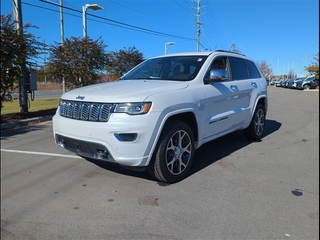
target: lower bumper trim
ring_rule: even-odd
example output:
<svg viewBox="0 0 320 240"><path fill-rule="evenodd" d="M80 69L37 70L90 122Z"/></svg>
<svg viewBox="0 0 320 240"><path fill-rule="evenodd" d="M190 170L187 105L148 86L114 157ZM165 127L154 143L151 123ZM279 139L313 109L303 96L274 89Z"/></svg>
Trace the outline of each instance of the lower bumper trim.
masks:
<svg viewBox="0 0 320 240"><path fill-rule="evenodd" d="M97 143L79 140L63 136L57 133L55 137L57 145L77 154L78 155L89 158L114 162L113 158L106 147L104 145Z"/></svg>

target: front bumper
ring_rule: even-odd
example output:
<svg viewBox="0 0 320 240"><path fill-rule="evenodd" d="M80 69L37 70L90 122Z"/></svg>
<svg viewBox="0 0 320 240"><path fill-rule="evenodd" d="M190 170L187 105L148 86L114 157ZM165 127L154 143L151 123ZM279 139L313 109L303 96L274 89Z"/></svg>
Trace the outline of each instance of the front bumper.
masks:
<svg viewBox="0 0 320 240"><path fill-rule="evenodd" d="M151 113L144 115L139 115L131 116L124 113L112 114L108 122L95 122L78 120L66 118L59 115L58 110L56 114L53 118L53 132L56 143L60 146L79 155L84 157L119 163L119 164L132 167L139 166L147 166L152 156L152 150L155 144L156 132L152 129L158 129L155 127L158 118L157 114Z"/></svg>

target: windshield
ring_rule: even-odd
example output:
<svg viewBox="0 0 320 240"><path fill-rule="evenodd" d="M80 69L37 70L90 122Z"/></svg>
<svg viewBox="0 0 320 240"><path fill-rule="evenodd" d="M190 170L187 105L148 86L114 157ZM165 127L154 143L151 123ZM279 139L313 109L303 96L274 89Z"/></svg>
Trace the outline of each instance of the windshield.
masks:
<svg viewBox="0 0 320 240"><path fill-rule="evenodd" d="M122 77L120 80L145 79L165 80L180 81L188 81L194 79L208 56L172 56L170 57L164 57L151 59L147 60Z"/></svg>
<svg viewBox="0 0 320 240"><path fill-rule="evenodd" d="M312 76L307 78L303 81L311 81L315 79L315 78L316 77Z"/></svg>

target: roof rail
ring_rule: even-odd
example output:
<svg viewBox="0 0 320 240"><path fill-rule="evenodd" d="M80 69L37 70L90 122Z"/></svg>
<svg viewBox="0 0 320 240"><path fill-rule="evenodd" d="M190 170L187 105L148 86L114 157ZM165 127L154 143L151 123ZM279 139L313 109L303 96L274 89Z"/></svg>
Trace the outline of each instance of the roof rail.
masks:
<svg viewBox="0 0 320 240"><path fill-rule="evenodd" d="M243 56L247 56L244 54L235 52L224 50L215 50L215 52L224 52L229 53L238 54Z"/></svg>

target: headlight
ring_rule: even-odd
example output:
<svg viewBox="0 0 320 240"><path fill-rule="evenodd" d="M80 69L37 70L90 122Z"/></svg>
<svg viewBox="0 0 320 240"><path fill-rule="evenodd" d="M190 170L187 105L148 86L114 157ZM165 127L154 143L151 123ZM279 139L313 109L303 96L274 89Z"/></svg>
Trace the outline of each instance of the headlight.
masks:
<svg viewBox="0 0 320 240"><path fill-rule="evenodd" d="M130 115L133 115L144 114L148 113L151 107L152 103L148 102L143 102L139 103L120 103L116 104L115 108L113 112L116 113L126 113Z"/></svg>

